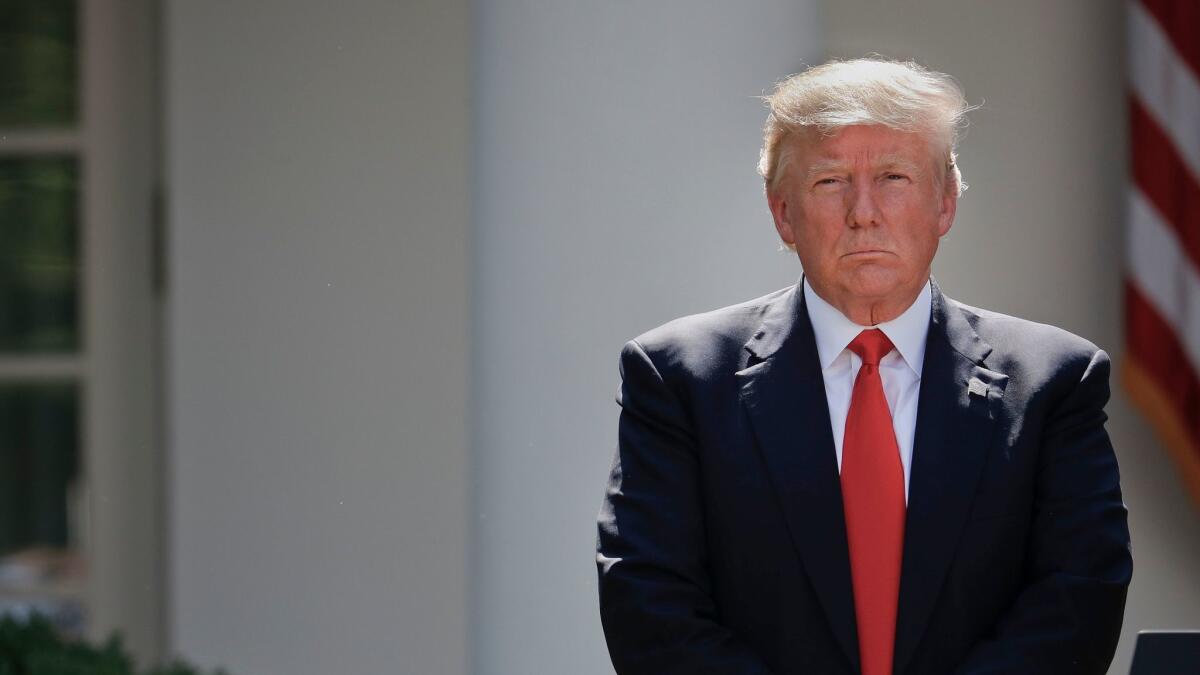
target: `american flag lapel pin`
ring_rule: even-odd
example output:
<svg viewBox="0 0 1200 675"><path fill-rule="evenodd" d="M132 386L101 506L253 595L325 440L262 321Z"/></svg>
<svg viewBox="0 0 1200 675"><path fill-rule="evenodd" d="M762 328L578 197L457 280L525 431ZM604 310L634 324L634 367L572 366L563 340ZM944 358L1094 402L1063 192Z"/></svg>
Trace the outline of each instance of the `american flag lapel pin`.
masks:
<svg viewBox="0 0 1200 675"><path fill-rule="evenodd" d="M971 396L978 396L986 399L988 392L988 385L978 378L971 378L968 384L968 394Z"/></svg>

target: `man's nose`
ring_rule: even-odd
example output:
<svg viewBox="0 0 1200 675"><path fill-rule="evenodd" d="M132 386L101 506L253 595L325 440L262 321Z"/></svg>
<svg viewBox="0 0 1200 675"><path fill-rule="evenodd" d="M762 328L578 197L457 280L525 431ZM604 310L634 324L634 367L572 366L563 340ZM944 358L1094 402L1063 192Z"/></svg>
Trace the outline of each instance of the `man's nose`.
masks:
<svg viewBox="0 0 1200 675"><path fill-rule="evenodd" d="M875 191L872 185L868 184L864 185L859 184L852 187L847 193L848 204L847 212L848 226L853 227L866 227L880 224L880 216Z"/></svg>

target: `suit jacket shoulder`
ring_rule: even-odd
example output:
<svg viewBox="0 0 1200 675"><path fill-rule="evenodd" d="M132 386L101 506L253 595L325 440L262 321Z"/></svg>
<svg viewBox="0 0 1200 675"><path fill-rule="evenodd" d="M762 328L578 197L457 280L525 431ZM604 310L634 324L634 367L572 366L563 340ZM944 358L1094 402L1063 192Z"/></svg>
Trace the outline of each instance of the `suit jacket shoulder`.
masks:
<svg viewBox="0 0 1200 675"><path fill-rule="evenodd" d="M1073 354L1093 354L1099 349L1095 344L1084 338L1058 327L972 306L950 298L945 297L949 306L957 309L965 315L972 328L994 348L1004 352L1048 351L1058 355Z"/></svg>
<svg viewBox="0 0 1200 675"><path fill-rule="evenodd" d="M988 367L1007 374L1018 390L1012 393L1032 395L1046 389L1054 389L1056 383L1068 388L1079 382L1088 371L1098 366L1108 367L1108 355L1091 341L1058 327L975 307L947 298L948 307L960 311L974 330L993 349L987 358Z"/></svg>
<svg viewBox="0 0 1200 675"><path fill-rule="evenodd" d="M744 365L746 354L744 347L768 316L779 311L788 304L798 286L791 286L745 302L676 319L641 334L626 345L626 350L639 348L644 351L666 382L678 377L707 379L719 370L737 369Z"/></svg>

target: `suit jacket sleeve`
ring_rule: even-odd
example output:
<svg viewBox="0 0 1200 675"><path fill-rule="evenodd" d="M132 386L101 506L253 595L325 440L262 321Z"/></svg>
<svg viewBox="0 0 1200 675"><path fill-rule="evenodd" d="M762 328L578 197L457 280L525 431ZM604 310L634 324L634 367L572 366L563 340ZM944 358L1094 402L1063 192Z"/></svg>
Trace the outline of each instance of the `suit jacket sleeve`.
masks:
<svg viewBox="0 0 1200 675"><path fill-rule="evenodd" d="M1059 675L1105 673L1117 644L1132 567L1126 512L1120 492L1117 463L1104 424L1107 418L1102 410L1108 398L1109 359L1102 350L1096 350L1071 391L1051 410L1043 428L1026 565L1026 584L988 638L977 644L956 672L963 674Z"/></svg>
<svg viewBox="0 0 1200 675"><path fill-rule="evenodd" d="M710 580L706 567L706 548L696 447L688 413L638 342L627 343L621 357L622 386L617 400L621 407L618 447L599 520L598 563L601 618L614 667L620 675L720 674L764 675L770 671L748 645L722 625L711 595Z"/></svg>

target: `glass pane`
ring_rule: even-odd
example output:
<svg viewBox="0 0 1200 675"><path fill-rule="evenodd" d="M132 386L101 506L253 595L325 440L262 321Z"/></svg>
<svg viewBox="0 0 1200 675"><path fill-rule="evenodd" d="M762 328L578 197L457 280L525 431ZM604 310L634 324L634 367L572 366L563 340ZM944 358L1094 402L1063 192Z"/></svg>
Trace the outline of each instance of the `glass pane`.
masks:
<svg viewBox="0 0 1200 675"><path fill-rule="evenodd" d="M78 298L80 271L78 226L79 172L77 159L65 156L0 158L0 352L72 352L80 349Z"/></svg>
<svg viewBox="0 0 1200 675"><path fill-rule="evenodd" d="M78 54L77 5L75 0L0 0L0 127L56 127L73 126L78 120Z"/></svg>
<svg viewBox="0 0 1200 675"><path fill-rule="evenodd" d="M73 503L78 496L79 393L75 383L0 383L0 555L31 549L64 550L74 541L71 530Z"/></svg>
<svg viewBox="0 0 1200 675"><path fill-rule="evenodd" d="M59 629L71 634L80 634L86 619L82 592L86 569L80 551L85 506L79 468L80 409L78 387L75 383L0 383L0 615L22 618L37 613L50 619Z"/></svg>

